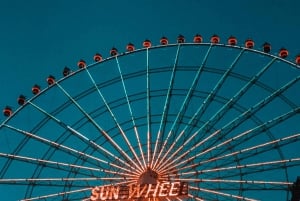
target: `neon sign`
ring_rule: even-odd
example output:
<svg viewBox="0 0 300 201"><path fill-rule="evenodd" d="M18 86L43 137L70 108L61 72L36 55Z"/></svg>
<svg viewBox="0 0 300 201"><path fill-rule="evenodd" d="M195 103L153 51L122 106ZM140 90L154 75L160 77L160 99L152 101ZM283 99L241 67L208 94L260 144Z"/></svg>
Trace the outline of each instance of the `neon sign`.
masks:
<svg viewBox="0 0 300 201"><path fill-rule="evenodd" d="M97 186L92 189L92 193L90 199L92 201L109 201L120 200L124 201L132 199L137 199L156 198L169 197L167 198L176 197L184 197L188 195L188 184L185 182L165 182L159 183L155 184L136 184L116 186Z"/></svg>

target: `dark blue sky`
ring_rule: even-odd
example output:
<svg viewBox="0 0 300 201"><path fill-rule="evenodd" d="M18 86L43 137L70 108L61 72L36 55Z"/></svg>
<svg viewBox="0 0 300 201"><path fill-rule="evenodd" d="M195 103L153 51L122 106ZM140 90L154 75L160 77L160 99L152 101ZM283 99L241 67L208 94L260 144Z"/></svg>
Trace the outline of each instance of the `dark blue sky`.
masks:
<svg viewBox="0 0 300 201"><path fill-rule="evenodd" d="M124 50L127 43L131 42L139 46L146 37L157 43L163 34L173 42L178 34L183 34L190 42L195 33L203 34L204 40L208 41L211 34L218 34L224 42L229 35L236 35L240 43L249 37L255 39L258 48L265 40L271 42L275 53L281 47L287 47L293 56L289 58L293 60L295 55L300 52L300 14L298 10L300 2L295 0L279 1L280 0L208 1L195 0L185 1L174 0L166 1L157 0L135 1L78 1L64 0L38 1L32 0L26 1L9 0L0 2L0 22L1 26L0 39L1 76L0 81L0 108L9 105L17 107L16 99L20 93L31 97L31 86L36 83L46 88L45 78L50 74L61 77L61 71L65 65L76 69L76 61L82 58L90 62L95 52L99 52L108 57L108 50L115 45L120 51Z"/></svg>

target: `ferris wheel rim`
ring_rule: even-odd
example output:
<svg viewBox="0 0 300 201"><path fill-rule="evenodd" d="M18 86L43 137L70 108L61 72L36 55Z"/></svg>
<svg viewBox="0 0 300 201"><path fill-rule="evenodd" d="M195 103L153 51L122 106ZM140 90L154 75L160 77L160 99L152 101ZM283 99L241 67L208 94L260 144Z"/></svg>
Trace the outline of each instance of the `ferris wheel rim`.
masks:
<svg viewBox="0 0 300 201"><path fill-rule="evenodd" d="M0 128L4 127L8 123L10 119L14 118L14 114L15 115L25 107L26 107L32 103L35 99L47 93L47 91L56 86L60 84L65 80L79 73L96 66L101 63L105 63L107 61L113 60L113 59L131 54L133 54L137 52L148 51L155 49L180 46L200 45L207 46L216 47L220 47L229 48L227 47L238 49L244 51L248 51L252 52L272 58L274 60L281 61L288 65L296 68L299 69L299 66L283 58L267 53L261 51L243 47L239 46L226 45L222 44L202 43L198 44L192 43L182 43L178 44L173 44L154 46L147 48L138 49L131 52L127 52L115 55L115 56L108 57L107 59L103 60L100 62L96 62L86 66L86 68L76 70L71 74L56 81L53 85L49 86L43 90L38 94L28 100L24 105L19 108L9 117L1 123ZM98 89L93 88L93 89L94 90L89 93L92 93ZM124 99L122 104L126 104L125 100ZM276 92L276 89L273 89L272 92ZM59 113L59 111L53 111L54 113L57 112ZM48 150L45 154L46 155L48 154ZM95 111L99 109L100 108L96 108ZM145 116L143 116L143 118L148 118ZM45 117L45 119L50 119L47 117ZM82 126L84 126L84 124L88 122L86 121ZM73 103L69 101L70 105L71 104ZM74 174L71 171L70 174ZM286 178L288 178L287 175ZM86 91L82 92L83 93Z"/></svg>

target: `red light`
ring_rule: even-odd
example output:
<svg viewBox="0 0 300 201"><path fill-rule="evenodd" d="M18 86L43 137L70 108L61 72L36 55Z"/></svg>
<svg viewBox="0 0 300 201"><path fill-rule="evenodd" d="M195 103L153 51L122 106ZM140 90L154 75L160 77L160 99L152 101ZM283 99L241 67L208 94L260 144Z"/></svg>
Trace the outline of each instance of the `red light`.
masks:
<svg viewBox="0 0 300 201"><path fill-rule="evenodd" d="M210 43L216 44L220 42L220 39L218 35L214 35L212 36L210 41L212 42Z"/></svg>
<svg viewBox="0 0 300 201"><path fill-rule="evenodd" d="M163 45L167 45L168 44L168 40L167 37L162 37L160 40L160 44Z"/></svg>
<svg viewBox="0 0 300 201"><path fill-rule="evenodd" d="M80 60L77 64L78 67L81 68L85 68L86 66L86 62L84 60Z"/></svg>
<svg viewBox="0 0 300 201"><path fill-rule="evenodd" d="M40 86L38 85L34 85L32 88L32 93L35 95L39 93L40 91Z"/></svg>
<svg viewBox="0 0 300 201"><path fill-rule="evenodd" d="M251 39L247 39L245 42L245 46L246 48L250 48L250 49L254 47L254 41Z"/></svg>
<svg viewBox="0 0 300 201"><path fill-rule="evenodd" d="M98 53L96 53L93 58L95 62L98 62L102 61L102 55Z"/></svg>
<svg viewBox="0 0 300 201"><path fill-rule="evenodd" d="M146 39L143 43L143 47L146 48L150 48L152 45L150 40Z"/></svg>
<svg viewBox="0 0 300 201"><path fill-rule="evenodd" d="M230 36L228 39L228 44L233 46L237 44L237 40L234 36Z"/></svg>
<svg viewBox="0 0 300 201"><path fill-rule="evenodd" d="M300 65L300 55L298 55L295 60L296 64Z"/></svg>
<svg viewBox="0 0 300 201"><path fill-rule="evenodd" d="M11 107L7 106L6 106L3 111L4 116L8 117L12 115L12 111Z"/></svg>
<svg viewBox="0 0 300 201"><path fill-rule="evenodd" d="M133 44L131 43L130 43L126 46L126 50L129 52L131 52L135 50L135 48Z"/></svg>
<svg viewBox="0 0 300 201"><path fill-rule="evenodd" d="M55 77L51 75L49 77L48 75L47 82L49 86L55 83Z"/></svg>
<svg viewBox="0 0 300 201"><path fill-rule="evenodd" d="M284 48L282 48L281 50L280 48L279 55L281 58L286 58L288 55L288 50Z"/></svg>
<svg viewBox="0 0 300 201"><path fill-rule="evenodd" d="M201 35L197 34L194 36L193 42L196 43L202 43L203 39Z"/></svg>

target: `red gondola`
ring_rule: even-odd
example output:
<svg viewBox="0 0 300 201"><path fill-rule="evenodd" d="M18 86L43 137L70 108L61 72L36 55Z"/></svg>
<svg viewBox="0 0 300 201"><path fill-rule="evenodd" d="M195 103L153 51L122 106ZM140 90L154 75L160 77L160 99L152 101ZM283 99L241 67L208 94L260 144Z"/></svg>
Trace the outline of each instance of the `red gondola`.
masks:
<svg viewBox="0 0 300 201"><path fill-rule="evenodd" d="M36 84L32 87L32 93L35 95L39 93L40 91L40 86Z"/></svg>
<svg viewBox="0 0 300 201"><path fill-rule="evenodd" d="M135 46L131 43L130 43L126 46L126 50L129 52L131 52L135 50Z"/></svg>
<svg viewBox="0 0 300 201"><path fill-rule="evenodd" d="M4 116L8 117L12 115L12 108L8 106L6 106L3 111Z"/></svg>
<svg viewBox="0 0 300 201"><path fill-rule="evenodd" d="M95 62L98 62L102 61L102 55L98 53L96 53L93 58Z"/></svg>
<svg viewBox="0 0 300 201"><path fill-rule="evenodd" d="M47 81L47 82L49 86L55 83L55 77L51 75L49 75L46 81Z"/></svg>
<svg viewBox="0 0 300 201"><path fill-rule="evenodd" d="M213 35L211 38L210 42L214 44L216 44L220 42L220 39L218 35Z"/></svg>
<svg viewBox="0 0 300 201"><path fill-rule="evenodd" d="M143 43L143 47L146 48L150 48L152 45L150 40L146 39Z"/></svg>
<svg viewBox="0 0 300 201"><path fill-rule="evenodd" d="M112 56L116 56L118 54L118 50L114 47L110 50L110 55Z"/></svg>
<svg viewBox="0 0 300 201"><path fill-rule="evenodd" d="M26 97L24 95L20 95L17 100L18 104L20 105L24 105L26 100Z"/></svg>
<svg viewBox="0 0 300 201"><path fill-rule="evenodd" d="M85 61L81 59L77 64L78 67L81 68L85 68L86 66L86 62Z"/></svg>
<svg viewBox="0 0 300 201"><path fill-rule="evenodd" d="M288 50L284 48L281 48L278 55L280 56L278 57L285 58L288 56Z"/></svg>
<svg viewBox="0 0 300 201"><path fill-rule="evenodd" d="M250 49L254 47L254 41L251 39L247 39L245 42L245 46L246 48L250 48Z"/></svg>
<svg viewBox="0 0 300 201"><path fill-rule="evenodd" d="M160 40L160 44L163 45L167 45L168 44L168 40L167 37L162 37Z"/></svg>
<svg viewBox="0 0 300 201"><path fill-rule="evenodd" d="M295 61L297 65L300 65L300 55L297 55Z"/></svg>
<svg viewBox="0 0 300 201"><path fill-rule="evenodd" d="M232 36L231 35L228 39L228 44L233 46L237 45L237 41L236 37Z"/></svg>
<svg viewBox="0 0 300 201"><path fill-rule="evenodd" d="M201 35L197 34L194 36L193 42L196 43L202 43L203 39Z"/></svg>
<svg viewBox="0 0 300 201"><path fill-rule="evenodd" d="M271 45L269 43L265 42L263 45L263 50L265 53L269 53L271 50Z"/></svg>
<svg viewBox="0 0 300 201"><path fill-rule="evenodd" d="M185 41L185 39L183 35L179 35L177 38L177 43L184 43Z"/></svg>
<svg viewBox="0 0 300 201"><path fill-rule="evenodd" d="M67 67L66 66L63 70L63 75L64 77L68 76L71 72L71 70Z"/></svg>

